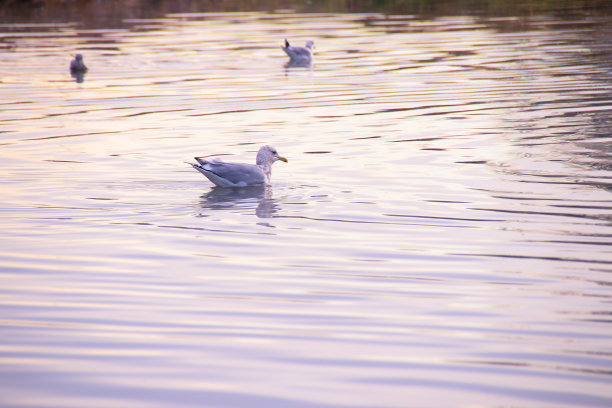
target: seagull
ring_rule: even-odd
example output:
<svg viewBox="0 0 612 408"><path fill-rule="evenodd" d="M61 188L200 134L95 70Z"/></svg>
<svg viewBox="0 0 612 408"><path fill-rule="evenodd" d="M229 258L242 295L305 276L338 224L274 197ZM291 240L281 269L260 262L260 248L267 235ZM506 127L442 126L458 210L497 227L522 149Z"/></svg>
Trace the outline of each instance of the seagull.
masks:
<svg viewBox="0 0 612 408"><path fill-rule="evenodd" d="M290 57L290 62L297 64L308 64L312 63L314 42L310 40L307 41L304 47L296 46L291 46L287 39L285 39L285 47L280 46L286 54Z"/></svg>
<svg viewBox="0 0 612 408"><path fill-rule="evenodd" d="M201 173L217 186L222 187L242 187L266 184L270 184L271 171L271 167L274 162L278 160L288 162L286 158L279 155L275 148L266 144L260 148L257 154L256 160L256 164L237 163L225 162L219 159L215 158L208 160L202 157L197 157L193 158L199 163L188 163L195 169Z"/></svg>
<svg viewBox="0 0 612 408"><path fill-rule="evenodd" d="M70 64L70 68L71 72L86 72L88 69L84 63L82 54L76 54L74 59L72 60Z"/></svg>

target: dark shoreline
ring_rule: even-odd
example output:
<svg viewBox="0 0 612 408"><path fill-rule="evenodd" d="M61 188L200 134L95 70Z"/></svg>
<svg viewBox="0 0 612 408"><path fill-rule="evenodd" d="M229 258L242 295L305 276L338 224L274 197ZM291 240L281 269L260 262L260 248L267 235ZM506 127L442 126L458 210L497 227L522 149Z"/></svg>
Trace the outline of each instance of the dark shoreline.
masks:
<svg viewBox="0 0 612 408"><path fill-rule="evenodd" d="M419 19L431 19L447 16L470 16L486 18L501 17L523 17L547 15L559 19L578 19L588 17L606 16L612 14L612 3L608 0L516 0L512 1L498 0L415 0L395 1L391 0L349 1L327 1L323 0L301 1L285 1L263 0L244 1L160 0L108 0L102 3L94 0L0 0L0 24L48 23L59 23L76 22L83 28L117 28L126 26L125 20L162 18L173 13L236 12L253 12L284 13L288 12L305 13L376 13L386 15L409 15Z"/></svg>

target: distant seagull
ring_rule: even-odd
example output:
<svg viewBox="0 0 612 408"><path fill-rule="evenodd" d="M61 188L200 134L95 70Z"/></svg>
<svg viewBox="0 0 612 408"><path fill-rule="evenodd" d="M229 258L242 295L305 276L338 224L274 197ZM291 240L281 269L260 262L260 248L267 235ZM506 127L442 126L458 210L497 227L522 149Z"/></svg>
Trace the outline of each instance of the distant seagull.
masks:
<svg viewBox="0 0 612 408"><path fill-rule="evenodd" d="M86 72L88 69L84 63L82 54L76 54L74 59L71 61L70 66L70 71L73 72Z"/></svg>
<svg viewBox="0 0 612 408"><path fill-rule="evenodd" d="M274 162L278 160L288 162L286 158L279 155L275 148L267 145L261 147L258 151L255 164L224 162L219 159L215 159L207 160L201 157L194 157L199 164L189 163L192 167L200 172L216 185L220 187L242 187L267 184L270 184L271 171L271 167Z"/></svg>
<svg viewBox="0 0 612 408"><path fill-rule="evenodd" d="M281 47L286 54L290 57L290 64L300 65L304 66L312 63L313 55L314 42L310 40L307 41L304 47L296 46L291 46L287 39L285 39L285 46Z"/></svg>

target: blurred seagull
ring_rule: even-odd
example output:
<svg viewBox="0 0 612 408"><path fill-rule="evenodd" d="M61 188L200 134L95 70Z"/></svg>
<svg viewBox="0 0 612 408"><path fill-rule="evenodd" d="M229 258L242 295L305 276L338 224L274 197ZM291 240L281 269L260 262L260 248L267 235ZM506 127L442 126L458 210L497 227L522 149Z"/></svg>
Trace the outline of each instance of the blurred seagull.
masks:
<svg viewBox="0 0 612 408"><path fill-rule="evenodd" d="M83 55L79 53L80 54L76 54L74 59L72 60L70 64L70 68L71 72L86 72L88 69L84 63L83 59Z"/></svg>
<svg viewBox="0 0 612 408"><path fill-rule="evenodd" d="M198 164L189 163L192 167L200 172L216 185L220 187L241 187L266 184L270 184L271 171L271 167L274 162L278 160L289 162L286 158L279 155L274 147L266 145L261 147L258 151L255 164L224 162L220 159L216 159L207 160L202 157L194 157Z"/></svg>
<svg viewBox="0 0 612 408"><path fill-rule="evenodd" d="M310 64L313 58L313 54L314 42L310 40L307 41L304 47L298 46L291 46L287 39L285 39L285 46L281 47L286 54L290 57L290 62L296 64Z"/></svg>

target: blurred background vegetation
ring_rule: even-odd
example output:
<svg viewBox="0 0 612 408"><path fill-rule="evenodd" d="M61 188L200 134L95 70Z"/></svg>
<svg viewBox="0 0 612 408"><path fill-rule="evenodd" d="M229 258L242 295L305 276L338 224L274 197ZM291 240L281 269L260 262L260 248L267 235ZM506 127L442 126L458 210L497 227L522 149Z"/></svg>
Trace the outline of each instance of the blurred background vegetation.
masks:
<svg viewBox="0 0 612 408"><path fill-rule="evenodd" d="M612 0L231 0L60 0L0 0L0 22L7 24L42 22L77 22L87 28L121 26L124 19L160 18L170 13L255 11L275 12L324 13L373 13L411 15L425 19L429 19L441 16L473 15L486 17L525 16L546 14L561 18L577 18L612 14Z"/></svg>

